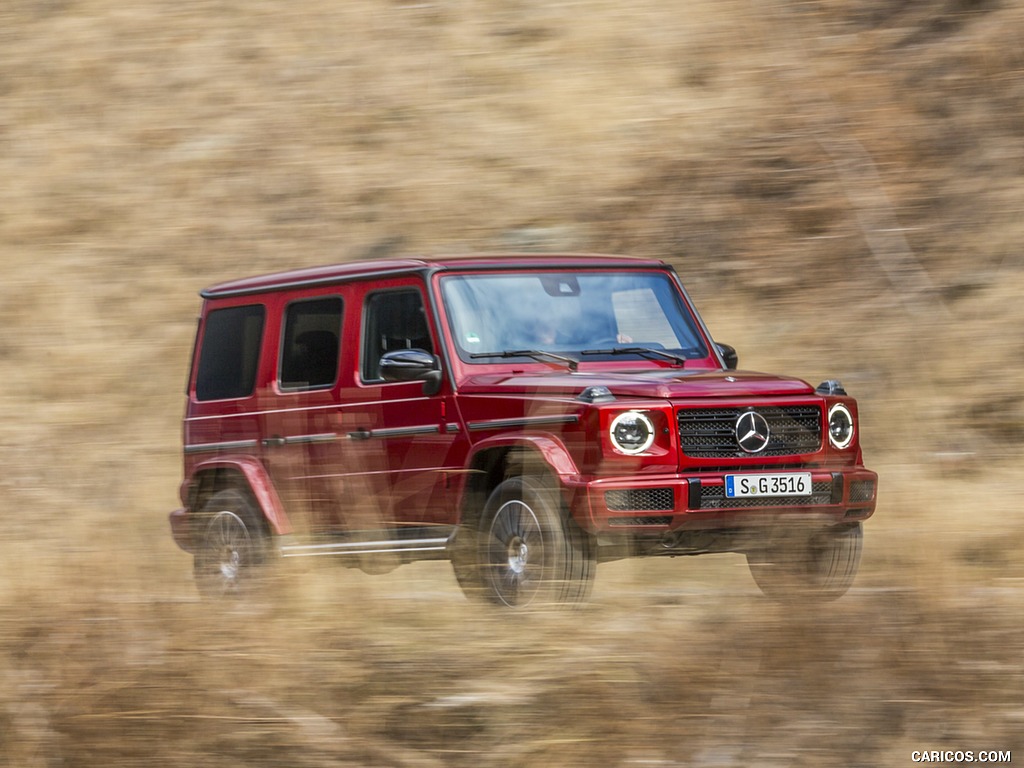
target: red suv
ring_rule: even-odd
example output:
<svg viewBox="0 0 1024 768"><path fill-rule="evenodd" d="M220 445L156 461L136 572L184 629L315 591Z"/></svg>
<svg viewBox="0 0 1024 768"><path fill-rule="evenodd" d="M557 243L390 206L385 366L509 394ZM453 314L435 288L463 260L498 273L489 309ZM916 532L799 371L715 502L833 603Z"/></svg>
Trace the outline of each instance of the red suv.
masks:
<svg viewBox="0 0 1024 768"><path fill-rule="evenodd" d="M848 590L861 560L862 523L875 509L877 476L862 465L857 405L836 380L813 387L797 379L736 370L735 350L713 341L673 269L661 261L597 255L509 255L363 262L293 271L220 284L206 289L187 392L181 508L170 515L173 537L194 559L196 581L204 595L241 591L276 557L334 557L372 572L416 559L449 559L464 591L507 606L585 600L598 562L628 557L743 552L759 588L771 597L832 599Z"/></svg>

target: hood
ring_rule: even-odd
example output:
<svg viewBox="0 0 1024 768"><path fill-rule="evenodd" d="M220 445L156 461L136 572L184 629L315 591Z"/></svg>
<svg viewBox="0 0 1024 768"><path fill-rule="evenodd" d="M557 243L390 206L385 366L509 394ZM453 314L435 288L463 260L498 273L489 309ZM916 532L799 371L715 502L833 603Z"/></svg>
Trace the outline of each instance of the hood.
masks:
<svg viewBox="0 0 1024 768"><path fill-rule="evenodd" d="M574 397L589 386L605 386L618 398L657 398L661 399L802 396L813 394L814 390L808 383L799 379L748 371L689 371L661 368L635 371L558 371L485 374L467 377L460 382L459 391L464 394L541 394Z"/></svg>

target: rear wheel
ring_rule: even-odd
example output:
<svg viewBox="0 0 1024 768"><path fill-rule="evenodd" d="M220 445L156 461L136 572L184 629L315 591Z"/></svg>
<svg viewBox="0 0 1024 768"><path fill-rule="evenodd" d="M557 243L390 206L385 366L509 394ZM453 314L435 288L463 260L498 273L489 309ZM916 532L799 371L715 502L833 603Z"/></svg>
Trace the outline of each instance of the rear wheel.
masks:
<svg viewBox="0 0 1024 768"><path fill-rule="evenodd" d="M253 587L260 567L266 561L267 541L265 530L253 504L245 494L235 489L228 489L214 494L204 507L200 517L203 522L194 560L194 573L197 586L203 597L229 597L240 596Z"/></svg>
<svg viewBox="0 0 1024 768"><path fill-rule="evenodd" d="M456 575L467 594L481 594L492 603L512 607L536 606L549 603L572 604L584 601L590 595L596 568L593 540L568 517L557 491L538 477L512 477L498 485L487 500L477 528L452 559Z"/></svg>
<svg viewBox="0 0 1024 768"><path fill-rule="evenodd" d="M852 527L837 530L833 529L809 535L793 535L780 540L765 548L746 553L748 565L755 581L764 594L779 601L790 602L801 600L824 601L834 600L845 594L852 584L858 571L862 548L862 526L857 524Z"/></svg>

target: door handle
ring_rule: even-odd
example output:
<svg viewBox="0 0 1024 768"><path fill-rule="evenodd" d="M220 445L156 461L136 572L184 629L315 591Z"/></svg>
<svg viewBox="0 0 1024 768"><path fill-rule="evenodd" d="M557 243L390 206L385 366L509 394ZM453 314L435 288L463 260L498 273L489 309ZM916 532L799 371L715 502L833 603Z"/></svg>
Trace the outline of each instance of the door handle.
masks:
<svg viewBox="0 0 1024 768"><path fill-rule="evenodd" d="M269 438L264 438L261 442L264 447L281 447L285 446L287 442L286 438L279 436L274 436Z"/></svg>
<svg viewBox="0 0 1024 768"><path fill-rule="evenodd" d="M371 438L372 434L370 430L364 429L361 428L347 433L348 437L353 440L367 440Z"/></svg>

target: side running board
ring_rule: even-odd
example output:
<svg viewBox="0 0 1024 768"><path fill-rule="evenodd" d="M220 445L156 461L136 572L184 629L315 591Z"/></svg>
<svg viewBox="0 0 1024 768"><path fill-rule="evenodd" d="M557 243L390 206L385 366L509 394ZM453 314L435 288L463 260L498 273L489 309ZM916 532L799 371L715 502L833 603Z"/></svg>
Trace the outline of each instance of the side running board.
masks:
<svg viewBox="0 0 1024 768"><path fill-rule="evenodd" d="M287 544L280 547L281 557L337 556L370 554L444 552L447 548L450 537L435 537L433 538L384 539L365 541L343 541L315 544Z"/></svg>

